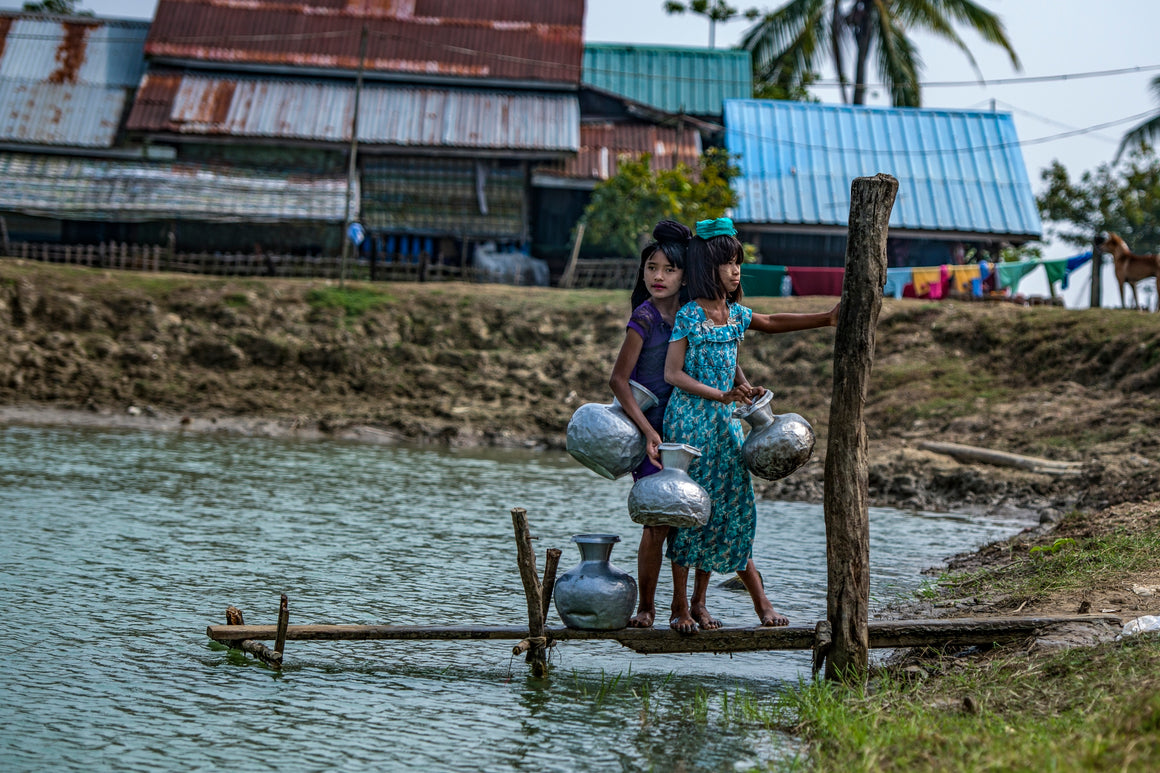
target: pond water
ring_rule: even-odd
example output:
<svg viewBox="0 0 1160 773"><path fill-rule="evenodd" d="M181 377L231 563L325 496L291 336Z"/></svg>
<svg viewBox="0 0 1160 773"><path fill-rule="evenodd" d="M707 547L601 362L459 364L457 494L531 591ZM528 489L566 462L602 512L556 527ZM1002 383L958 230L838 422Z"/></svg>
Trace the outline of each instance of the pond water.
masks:
<svg viewBox="0 0 1160 773"><path fill-rule="evenodd" d="M740 770L795 752L792 740L726 711L722 698L765 700L809 674L809 654L780 652L727 655L638 655L611 642L563 642L553 651L551 678L537 681L507 642L289 642L281 674L208 640L205 626L223 623L227 605L240 607L249 623L275 623L280 592L289 596L292 623L527 624L509 510L526 507L540 562L547 547L562 548L561 572L580 560L569 536L583 531L622 534L611 560L633 573L639 532L624 506L632 480L605 481L562 454L418 448L62 428L0 427L0 606L7 628L0 686L0 768L7 770L219 770L264 765L284 771L429 769L477 771ZM871 509L872 606L880 606L920 586L923 572L949 555L1013 533L1027 524L1009 520ZM796 624L812 624L825 616L825 543L821 506L761 501L754 555L776 607ZM717 587L715 577L709 607L729 625L752 625L756 620L746 593ZM671 590L664 570L657 605L665 610Z"/></svg>

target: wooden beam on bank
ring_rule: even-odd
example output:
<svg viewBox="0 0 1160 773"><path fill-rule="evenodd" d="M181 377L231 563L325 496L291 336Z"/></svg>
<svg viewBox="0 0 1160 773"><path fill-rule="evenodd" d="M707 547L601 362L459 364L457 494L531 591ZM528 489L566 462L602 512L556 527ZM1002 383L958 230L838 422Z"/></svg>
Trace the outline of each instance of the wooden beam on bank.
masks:
<svg viewBox="0 0 1160 773"><path fill-rule="evenodd" d="M852 182L845 268L839 317L835 338L833 380L823 498L827 551L827 614L832 640L827 651L815 653L815 657L825 657L825 677L832 680L864 681L868 672L869 542L868 489L868 447L864 415L873 360L876 327L886 278L886 249L889 217L899 187L896 178L880 173L874 177L858 177Z"/></svg>
<svg viewBox="0 0 1160 773"><path fill-rule="evenodd" d="M544 635L550 643L561 641L612 640L637 652L650 654L710 652L721 653L781 650L812 650L818 635L814 626L761 627L756 626L704 630L691 634L681 634L667 628L635 629L629 628L613 631L587 631L565 628L544 628ZM869 648L886 648L1003 643L1036 635L1055 626L1080 623L1122 625L1121 617L1112 615L1080 615L1076 616L970 618L923 620L874 621L867 624ZM528 627L519 626L337 625L288 625L284 633L286 641L473 640L525 640L528 636ZM234 647L243 641L256 642L275 638L279 634L277 625L212 625L207 628L207 637Z"/></svg>

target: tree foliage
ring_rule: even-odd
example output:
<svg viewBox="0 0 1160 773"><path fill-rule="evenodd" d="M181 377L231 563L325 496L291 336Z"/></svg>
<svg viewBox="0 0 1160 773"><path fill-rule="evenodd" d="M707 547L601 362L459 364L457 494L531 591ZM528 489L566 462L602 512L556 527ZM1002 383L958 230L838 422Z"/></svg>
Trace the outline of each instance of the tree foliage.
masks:
<svg viewBox="0 0 1160 773"><path fill-rule="evenodd" d="M1089 248L1098 232L1117 232L1134 251L1148 253L1160 250L1160 160L1149 146L1132 151L1123 164L1103 164L1093 171L1086 171L1073 183L1066 169L1057 161L1041 175L1048 188L1037 199L1042 218L1051 223L1050 231L1063 241L1081 248Z"/></svg>
<svg viewBox="0 0 1160 773"><path fill-rule="evenodd" d="M651 156L646 153L636 159L621 159L616 174L596 187L582 218L585 228L585 241L619 255L628 256L636 254L647 242L656 223L664 219L672 219L693 227L697 220L720 217L736 204L736 197L729 182L740 173L728 152L712 147L703 154L695 169L681 163L671 170L654 171L650 168Z"/></svg>
<svg viewBox="0 0 1160 773"><path fill-rule="evenodd" d="M746 32L740 45L752 54L755 84L797 82L802 74L819 71L828 60L840 81L843 104L864 104L872 64L883 81L894 106L919 107L921 103L922 60L910 33L921 31L942 39L962 50L981 79L982 75L970 50L955 28L957 24L971 29L985 41L1005 50L1017 71L1021 65L999 18L971 0L789 0Z"/></svg>
<svg viewBox="0 0 1160 773"><path fill-rule="evenodd" d="M1154 144L1160 141L1160 111L1157 111L1154 115L1129 130L1123 138L1115 156L1113 163L1119 160L1123 152L1130 147L1143 147L1149 144ZM1160 75L1151 81L1150 87L1156 101L1160 104Z"/></svg>
<svg viewBox="0 0 1160 773"><path fill-rule="evenodd" d="M728 4L725 0L691 0L687 2L681 2L677 0L667 0L663 6L667 14L682 14L687 12L706 17L710 24L709 47L715 47L715 28L717 23L723 23L739 18L745 18L751 21L755 20L761 16L761 12L756 8L741 10Z"/></svg>

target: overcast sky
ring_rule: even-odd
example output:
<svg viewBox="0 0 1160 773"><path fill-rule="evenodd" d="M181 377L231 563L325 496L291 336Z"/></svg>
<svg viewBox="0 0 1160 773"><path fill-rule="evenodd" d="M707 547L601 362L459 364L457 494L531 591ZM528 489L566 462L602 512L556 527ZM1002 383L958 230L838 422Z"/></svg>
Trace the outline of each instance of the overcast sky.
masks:
<svg viewBox="0 0 1160 773"><path fill-rule="evenodd" d="M1149 90L1149 82L1160 74L1160 0L1108 0L1094 5L1090 0L980 0L981 4L999 15L1023 64L1022 72L1015 72L1004 52L963 33L987 82L981 85L967 58L958 49L934 39L919 38L919 50L925 65L923 99L925 107L997 109L1012 112L1034 191L1041 192L1040 172L1058 158L1074 177L1112 159L1123 133L1160 107ZM592 42L630 42L673 45L708 46L709 24L698 16L666 16L662 0L587 0L585 38ZM81 0L80 6L103 16L151 19L157 0ZM743 20L717 26L716 42L719 47L735 45L748 23ZM812 89L823 102L838 102L837 90L831 86ZM20 8L22 0L0 0L0 8ZM777 2L758 3L758 8L776 8ZM1121 74L1085 75L1126 69ZM998 82L1019 77L1024 82ZM873 104L886 104L881 96Z"/></svg>

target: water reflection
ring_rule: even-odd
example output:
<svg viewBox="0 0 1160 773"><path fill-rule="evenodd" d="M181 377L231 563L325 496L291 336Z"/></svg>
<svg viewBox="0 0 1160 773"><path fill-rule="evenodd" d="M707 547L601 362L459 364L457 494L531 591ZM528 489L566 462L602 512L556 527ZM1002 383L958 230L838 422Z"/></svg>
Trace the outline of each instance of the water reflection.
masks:
<svg viewBox="0 0 1160 773"><path fill-rule="evenodd" d="M10 622L5 669L0 674L0 767L16 770L226 768L261 757L286 770L490 770L725 769L794 752L784 738L760 724L729 716L718 701L739 691L765 700L810 668L807 653L743 653L736 655L638 655L609 642L563 643L552 652L553 678L535 681L505 642L291 642L281 676L207 640L204 626L224 621L225 606L240 606L251 623L274 622L280 592L289 594L292 623L526 624L509 509L526 507L539 554L552 545L564 549L561 571L580 560L571 533L619 532L613 563L633 571L638 530L627 518L625 503L631 481L606 482L561 454L376 447L348 444L41 428L0 428L0 608ZM776 606L795 622L811 624L825 615L825 545L821 509L817 506L762 502L754 551ZM946 556L1015 530L1022 524L876 509L871 513L872 593L881 602L918 585L920 571ZM749 624L755 617L746 594L713 587L710 598L714 612L731 624ZM671 588L663 575L657 601L663 606Z"/></svg>

